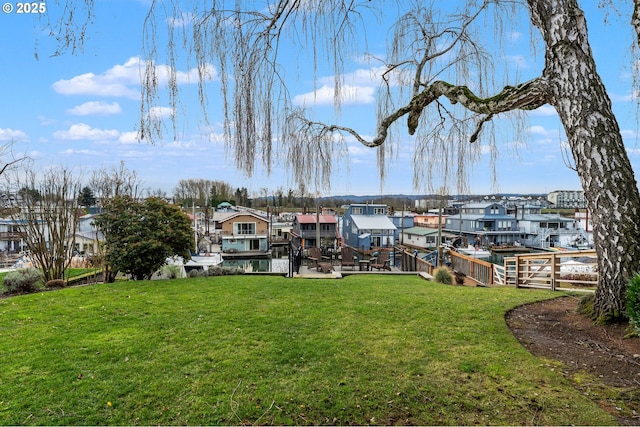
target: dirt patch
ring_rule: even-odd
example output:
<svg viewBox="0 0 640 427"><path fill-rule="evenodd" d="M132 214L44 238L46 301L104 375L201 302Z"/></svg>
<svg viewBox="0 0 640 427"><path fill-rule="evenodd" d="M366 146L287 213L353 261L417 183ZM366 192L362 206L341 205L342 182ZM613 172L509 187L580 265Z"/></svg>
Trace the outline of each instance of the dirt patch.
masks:
<svg viewBox="0 0 640 427"><path fill-rule="evenodd" d="M627 324L597 326L589 319L576 312L580 297L562 297L551 300L521 306L509 312L506 317L507 323L517 339L533 354L551 361L561 362L557 367L572 383L576 388L594 400L602 407L617 417L621 425L640 425L640 339L627 337L630 331Z"/></svg>

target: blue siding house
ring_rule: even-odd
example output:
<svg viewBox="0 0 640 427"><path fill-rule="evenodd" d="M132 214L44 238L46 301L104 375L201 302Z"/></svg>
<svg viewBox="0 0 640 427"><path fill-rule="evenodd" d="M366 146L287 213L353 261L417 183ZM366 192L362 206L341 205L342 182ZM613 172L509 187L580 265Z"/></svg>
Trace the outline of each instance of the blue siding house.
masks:
<svg viewBox="0 0 640 427"><path fill-rule="evenodd" d="M397 228L387 215L387 206L382 204L351 204L347 209L342 219L342 231L343 241L345 245L364 250L383 247L391 247L395 244Z"/></svg>

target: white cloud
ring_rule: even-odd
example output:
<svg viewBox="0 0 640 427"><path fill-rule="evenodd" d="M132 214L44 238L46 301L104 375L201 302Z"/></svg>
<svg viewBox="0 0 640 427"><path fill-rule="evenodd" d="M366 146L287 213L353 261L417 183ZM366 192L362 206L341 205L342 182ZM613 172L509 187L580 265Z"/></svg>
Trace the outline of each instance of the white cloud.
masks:
<svg viewBox="0 0 640 427"><path fill-rule="evenodd" d="M383 73L387 70L386 67L380 66L379 67L365 68L360 68L350 73L347 73L342 76L342 80L345 85L366 86L376 87L380 84ZM319 83L326 86L333 86L335 81L335 76L326 76L318 79Z"/></svg>
<svg viewBox="0 0 640 427"><path fill-rule="evenodd" d="M85 95L111 97L121 97L133 99L139 99L145 64L140 57L132 57L123 64L116 65L100 74L88 73L81 74L69 79L64 79L54 82L52 86L55 92L65 95ZM211 64L206 64L201 69L193 68L186 71L175 71L175 77L178 84L189 84L198 82L201 74L206 81L217 81L217 70ZM172 70L166 65L156 65L155 70L159 85L167 85Z"/></svg>
<svg viewBox="0 0 640 427"><path fill-rule="evenodd" d="M140 136L139 132L135 131L130 131L132 132L122 132L119 137L118 141L123 144L134 144L140 142Z"/></svg>
<svg viewBox="0 0 640 427"><path fill-rule="evenodd" d="M371 104L375 102L374 92L374 88L363 86L354 86L346 85L341 87L341 94L340 96L342 104L346 105L365 104ZM306 106L317 105L333 105L334 101L335 88L325 85L315 91L295 96L293 100L294 105Z"/></svg>
<svg viewBox="0 0 640 427"><path fill-rule="evenodd" d="M527 60L524 55L506 55L505 58L507 62L515 66L519 69L526 69L530 68Z"/></svg>
<svg viewBox="0 0 640 427"><path fill-rule="evenodd" d="M510 42L515 42L521 39L522 39L523 35L521 32L516 31L512 31L508 34L508 38Z"/></svg>
<svg viewBox="0 0 640 427"><path fill-rule="evenodd" d="M160 120L171 117L173 113L173 109L169 107L152 107L149 111L148 115L154 120Z"/></svg>
<svg viewBox="0 0 640 427"><path fill-rule="evenodd" d="M544 127L539 125L536 125L534 126L529 127L528 131L530 134L547 136L550 132L545 128Z"/></svg>
<svg viewBox="0 0 640 427"><path fill-rule="evenodd" d="M9 128L0 128L0 141L23 141L29 139L26 133L22 131L18 130L14 130Z"/></svg>
<svg viewBox="0 0 640 427"><path fill-rule="evenodd" d="M106 153L103 152L84 149L78 150L72 149L68 149L63 151L59 154L61 154L65 156L80 155L91 156L102 156Z"/></svg>
<svg viewBox="0 0 640 427"><path fill-rule="evenodd" d="M532 116L543 116L541 117L557 116L557 112L556 112L555 108L547 104L544 105L534 110L532 110L528 113Z"/></svg>
<svg viewBox="0 0 640 427"><path fill-rule="evenodd" d="M52 118L50 118L43 116L40 115L36 117L40 123L41 126L48 126L57 123L57 120Z"/></svg>
<svg viewBox="0 0 640 427"><path fill-rule="evenodd" d="M82 123L72 125L68 130L64 130L54 132L54 137L58 139L69 140L107 140L119 138L120 134L117 130L105 130L93 128L86 124Z"/></svg>
<svg viewBox="0 0 640 427"><path fill-rule="evenodd" d="M117 102L108 103L99 101L93 101L91 102L87 102L67 110L69 114L81 116L94 115L104 115L102 116L110 115L119 114L123 111L120 106Z"/></svg>

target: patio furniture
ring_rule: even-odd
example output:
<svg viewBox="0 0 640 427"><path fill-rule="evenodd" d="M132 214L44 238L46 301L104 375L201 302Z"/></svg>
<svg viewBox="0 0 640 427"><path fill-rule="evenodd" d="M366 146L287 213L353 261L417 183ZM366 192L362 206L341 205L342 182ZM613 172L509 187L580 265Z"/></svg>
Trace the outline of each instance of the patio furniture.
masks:
<svg viewBox="0 0 640 427"><path fill-rule="evenodd" d="M342 268L347 267L351 267L349 268L354 269L355 265L355 260L356 258L354 253L354 249L351 247L346 246L342 248L341 255L341 266Z"/></svg>
<svg viewBox="0 0 640 427"><path fill-rule="evenodd" d="M390 265L390 249L384 248L379 251L378 255L371 264L371 267L380 270L391 270Z"/></svg>
<svg viewBox="0 0 640 427"><path fill-rule="evenodd" d="M334 271L333 265L330 263L324 262L320 262L318 265L318 271L320 271L324 273L329 273L332 271Z"/></svg>
<svg viewBox="0 0 640 427"><path fill-rule="evenodd" d="M320 248L312 247L310 250L308 259L311 261L309 268L316 268L319 272L321 269L320 265L324 259L325 262L323 263L331 265L331 263L326 261L330 260L330 257L322 256L321 253Z"/></svg>

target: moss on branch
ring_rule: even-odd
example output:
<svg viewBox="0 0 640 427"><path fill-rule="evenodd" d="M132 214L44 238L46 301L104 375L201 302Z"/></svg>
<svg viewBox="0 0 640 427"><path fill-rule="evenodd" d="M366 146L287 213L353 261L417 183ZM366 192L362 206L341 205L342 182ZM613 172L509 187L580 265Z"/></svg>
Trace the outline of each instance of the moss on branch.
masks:
<svg viewBox="0 0 640 427"><path fill-rule="evenodd" d="M459 103L469 110L481 114L492 115L517 109L532 110L546 104L547 82L542 78L538 78L516 86L506 86L497 94L490 97L484 98L478 96L466 86L462 85L458 86L442 81L436 81L412 99L409 105L408 126L409 134L413 135L418 126L419 118L424 108L441 96L446 97L453 104Z"/></svg>

